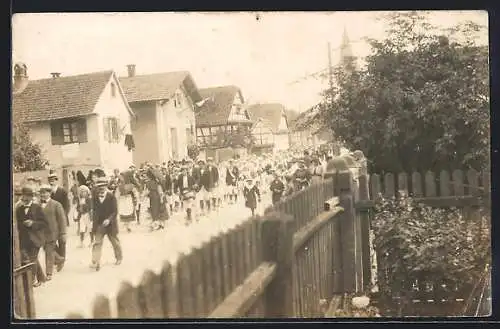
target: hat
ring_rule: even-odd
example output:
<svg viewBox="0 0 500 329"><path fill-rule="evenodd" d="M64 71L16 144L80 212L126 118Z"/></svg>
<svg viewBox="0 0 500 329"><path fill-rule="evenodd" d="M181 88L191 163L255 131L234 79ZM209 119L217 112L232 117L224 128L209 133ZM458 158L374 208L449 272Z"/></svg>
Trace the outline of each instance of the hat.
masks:
<svg viewBox="0 0 500 329"><path fill-rule="evenodd" d="M26 180L27 181L35 181L35 178L32 176L28 176Z"/></svg>
<svg viewBox="0 0 500 329"><path fill-rule="evenodd" d="M58 180L57 174L56 173L52 173L48 175L48 179L49 181L54 180Z"/></svg>
<svg viewBox="0 0 500 329"><path fill-rule="evenodd" d="M50 185L46 184L42 184L39 189L40 192L45 191L51 191L52 189Z"/></svg>
<svg viewBox="0 0 500 329"><path fill-rule="evenodd" d="M33 196L34 194L33 189L30 187L26 186L21 189L21 195L29 196Z"/></svg>
<svg viewBox="0 0 500 329"><path fill-rule="evenodd" d="M207 157L207 161L213 161L213 158L211 157Z"/></svg>
<svg viewBox="0 0 500 329"><path fill-rule="evenodd" d="M108 186L108 182L106 178L105 177L101 177L96 181L95 186L98 187Z"/></svg>

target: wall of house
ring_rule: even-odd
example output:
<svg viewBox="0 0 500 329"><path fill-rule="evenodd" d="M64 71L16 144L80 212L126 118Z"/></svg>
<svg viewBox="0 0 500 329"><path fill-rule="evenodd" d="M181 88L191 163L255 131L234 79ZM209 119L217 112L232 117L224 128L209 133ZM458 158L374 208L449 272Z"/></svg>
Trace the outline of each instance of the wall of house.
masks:
<svg viewBox="0 0 500 329"><path fill-rule="evenodd" d="M252 129L252 135L255 137L256 141L256 145L267 144L274 144L274 136L270 128L266 126L263 122L257 122Z"/></svg>
<svg viewBox="0 0 500 329"><path fill-rule="evenodd" d="M133 163L137 166L144 162L148 161L156 163L160 162L157 128L157 117L156 104L153 102L143 102L139 103L132 103L131 107L137 117L131 125L135 146L133 153Z"/></svg>
<svg viewBox="0 0 500 329"><path fill-rule="evenodd" d="M78 152L75 158L65 158L63 152L64 149L68 147L64 145L52 145L50 122L44 122L32 124L29 126L32 140L40 144L44 157L49 161L51 168L55 169L76 164L83 165L88 165L97 167L102 165L101 155L100 150L99 135L91 132L95 132L98 130L97 123L97 116L94 115L87 117L87 143L78 144Z"/></svg>
<svg viewBox="0 0 500 329"><path fill-rule="evenodd" d="M126 101L119 91L118 87L118 83L116 79L112 78L108 83L100 97L96 105L95 111L98 115L98 131L100 138L100 152L103 166L105 170L112 170L116 168L122 170L128 168L133 162L133 152L129 151L125 143L125 134L131 131L130 125L131 115L127 108ZM119 140L116 142L109 142L105 140L104 131L104 118L111 117L118 119L119 135ZM114 96L112 93L111 83L115 85L115 91ZM93 134L97 130L89 130L88 135Z"/></svg>
<svg viewBox="0 0 500 329"><path fill-rule="evenodd" d="M239 93L237 93L234 98L233 101L230 113L228 117L228 122L237 121L250 120L249 116L247 112L243 103L243 100ZM238 109L239 108L242 110L238 111Z"/></svg>
<svg viewBox="0 0 500 329"><path fill-rule="evenodd" d="M187 148L189 140L195 142L196 138L195 123L194 106L191 100L187 95L183 88L179 88L177 92L181 100L180 104L177 108L172 98L162 104L160 103L157 104L158 117L162 123L157 127L158 135L164 140L160 144L161 153L160 151L161 163L171 159L180 160L187 157ZM177 138L172 138L173 129L175 129Z"/></svg>
<svg viewBox="0 0 500 329"><path fill-rule="evenodd" d="M288 131L288 127L285 115L283 113L281 116L280 123L278 129L278 131L282 132L284 131Z"/></svg>
<svg viewBox="0 0 500 329"><path fill-rule="evenodd" d="M289 149L289 138L288 133L281 133L277 134L274 134L274 146L275 150L285 150Z"/></svg>

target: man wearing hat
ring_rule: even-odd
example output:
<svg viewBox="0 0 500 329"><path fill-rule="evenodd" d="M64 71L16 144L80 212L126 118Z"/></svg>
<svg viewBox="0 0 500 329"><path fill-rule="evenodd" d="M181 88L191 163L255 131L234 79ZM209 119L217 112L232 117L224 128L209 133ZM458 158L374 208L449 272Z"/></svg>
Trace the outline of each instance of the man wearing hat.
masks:
<svg viewBox="0 0 500 329"><path fill-rule="evenodd" d="M56 241L65 241L66 229L66 216L63 208L61 204L51 198L52 189L50 185L45 184L40 187L40 204L42 208L48 224L45 231L45 240L44 249L46 256L45 258L46 262L46 270L47 280L51 280L53 272L54 264L55 262L57 265L57 271L61 270L65 261L56 251Z"/></svg>
<svg viewBox="0 0 500 329"><path fill-rule="evenodd" d="M112 246L116 260L116 265L120 265L122 260L122 251L120 242L118 236L118 223L117 219L118 211L117 200L114 194L107 190L108 182L105 177L100 177L96 183L97 193L93 197L92 203L93 205L93 223L92 231L94 234L94 242L92 250L92 259L91 268L94 268L97 272L100 268L100 263L102 252L102 247L104 236L107 236Z"/></svg>
<svg viewBox="0 0 500 329"><path fill-rule="evenodd" d="M56 173L51 173L48 177L48 181L51 187L51 198L56 201L57 201L62 205L66 215L66 217L69 212L69 207L70 209L69 202L68 194L67 192L63 187L59 186L59 182L58 177ZM69 226L69 221L67 218L66 221L67 226Z"/></svg>
<svg viewBox="0 0 500 329"><path fill-rule="evenodd" d="M209 211L211 205L214 209L217 205L216 195L215 197L214 191L218 184L219 176L218 169L214 166L213 158L209 157L207 159L207 165L202 177L202 186L206 189L209 200L206 205ZM212 203L209 203L211 199Z"/></svg>
<svg viewBox="0 0 500 329"><path fill-rule="evenodd" d="M35 275L36 279L34 283L35 288L45 281L45 275L38 261L38 256L40 248L45 245L45 230L48 225L43 210L39 204L33 202L34 193L32 188L28 186L22 188L21 193L21 203L15 210L15 218L19 235L19 243L22 255L25 263L35 262Z"/></svg>
<svg viewBox="0 0 500 329"><path fill-rule="evenodd" d="M59 185L58 175L53 172L48 175L48 181L51 187L51 199L55 200L61 204L64 210L65 216L66 226L69 226L69 215L70 205L67 191ZM64 262L66 257L66 234L60 236L57 242L56 250L57 254L61 256L61 259L57 261L56 265L59 271L64 266Z"/></svg>
<svg viewBox="0 0 500 329"><path fill-rule="evenodd" d="M181 175L178 177L177 184L178 191L180 198L184 204L184 208L186 209L186 214L187 222L191 221L193 217L193 200L195 199L194 182L193 178L188 172L187 166L182 166Z"/></svg>

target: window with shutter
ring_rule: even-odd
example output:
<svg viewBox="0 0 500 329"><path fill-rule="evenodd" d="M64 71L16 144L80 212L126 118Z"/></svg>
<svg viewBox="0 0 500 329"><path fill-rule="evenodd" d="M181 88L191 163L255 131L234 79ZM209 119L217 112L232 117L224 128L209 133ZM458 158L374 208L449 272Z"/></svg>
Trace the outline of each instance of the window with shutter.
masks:
<svg viewBox="0 0 500 329"><path fill-rule="evenodd" d="M110 142L110 133L109 118L103 118L103 134L104 140Z"/></svg>
<svg viewBox="0 0 500 329"><path fill-rule="evenodd" d="M84 143L88 142L87 135L87 127L86 123L87 123L86 119L83 119L79 121L79 131L78 129L79 135L79 141L80 143Z"/></svg>
<svg viewBox="0 0 500 329"><path fill-rule="evenodd" d="M64 144L64 139L62 123L57 121L51 123L51 139L52 145L60 145Z"/></svg>
<svg viewBox="0 0 500 329"><path fill-rule="evenodd" d="M52 145L59 145L75 143L80 143L87 142L86 119L82 118L83 119L77 119L61 121L55 121L51 123L51 139Z"/></svg>
<svg viewBox="0 0 500 329"><path fill-rule="evenodd" d="M117 143L119 140L118 123L117 119L115 118L111 118L110 120L111 124L112 140L113 143Z"/></svg>

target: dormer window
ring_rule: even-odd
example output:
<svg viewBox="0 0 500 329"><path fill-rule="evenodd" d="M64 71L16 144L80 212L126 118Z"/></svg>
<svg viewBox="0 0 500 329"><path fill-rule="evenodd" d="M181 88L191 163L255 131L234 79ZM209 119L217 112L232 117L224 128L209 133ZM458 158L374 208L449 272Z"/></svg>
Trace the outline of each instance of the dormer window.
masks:
<svg viewBox="0 0 500 329"><path fill-rule="evenodd" d="M116 85L113 83L110 84L111 93L111 97L116 97Z"/></svg>

